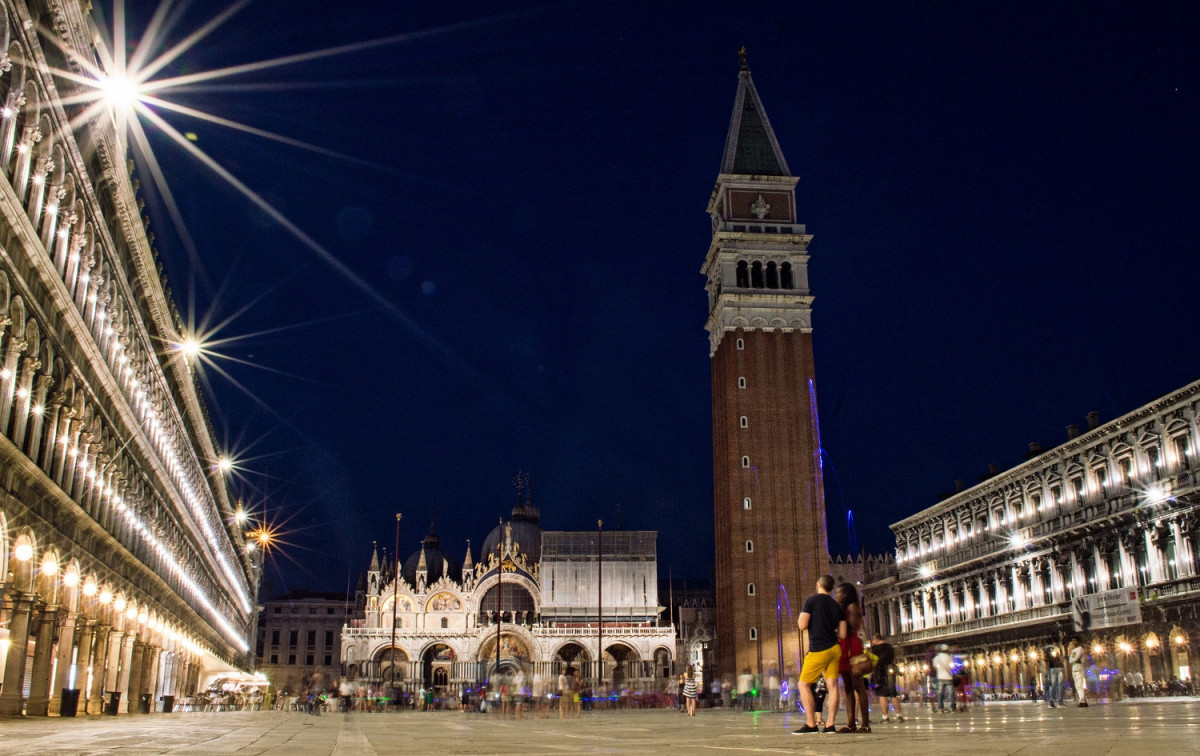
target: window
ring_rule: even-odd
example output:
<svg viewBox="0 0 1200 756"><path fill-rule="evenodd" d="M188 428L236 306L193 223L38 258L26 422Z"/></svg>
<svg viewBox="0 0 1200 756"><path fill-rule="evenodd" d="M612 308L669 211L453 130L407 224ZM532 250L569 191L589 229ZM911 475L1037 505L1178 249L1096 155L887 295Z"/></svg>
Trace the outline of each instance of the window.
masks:
<svg viewBox="0 0 1200 756"><path fill-rule="evenodd" d="M747 553L753 553L754 549L754 545L752 540L747 540L745 543L745 549Z"/></svg>
<svg viewBox="0 0 1200 756"><path fill-rule="evenodd" d="M306 655L306 660L305 664L311 667L314 663L314 657L311 653Z"/></svg>
<svg viewBox="0 0 1200 756"><path fill-rule="evenodd" d="M743 501L743 506L744 510L752 510L752 503L751 498L747 497Z"/></svg>
<svg viewBox="0 0 1200 756"><path fill-rule="evenodd" d="M324 666L332 666L332 655L326 654L324 657Z"/></svg>
<svg viewBox="0 0 1200 756"><path fill-rule="evenodd" d="M780 278L781 276L781 287L785 289L790 289L794 288L794 283L791 265L788 261L781 264Z"/></svg>
<svg viewBox="0 0 1200 756"><path fill-rule="evenodd" d="M736 341L736 346L737 350L744 350L744 339L738 338Z"/></svg>
<svg viewBox="0 0 1200 756"><path fill-rule="evenodd" d="M747 261L739 261L736 270L736 286L740 288L749 288L749 275ZM741 341L739 338L739 344L738 348L741 349Z"/></svg>
<svg viewBox="0 0 1200 756"><path fill-rule="evenodd" d="M273 630L271 636L271 645L279 645L280 641L280 630Z"/></svg>
<svg viewBox="0 0 1200 756"><path fill-rule="evenodd" d="M334 632L331 630L327 630L325 633L325 648L331 648L334 644Z"/></svg>
<svg viewBox="0 0 1200 756"><path fill-rule="evenodd" d="M742 456L742 468L750 468L750 461L748 456Z"/></svg>
<svg viewBox="0 0 1200 756"><path fill-rule="evenodd" d="M273 664L278 664L278 658L279 658L277 654L271 654L270 657L270 663Z"/></svg>
<svg viewBox="0 0 1200 756"><path fill-rule="evenodd" d="M739 423L741 428L748 428L748 417L741 415Z"/></svg>
<svg viewBox="0 0 1200 756"><path fill-rule="evenodd" d="M291 665L295 665L296 663L296 655L294 654L289 654L288 659L288 664Z"/></svg>
<svg viewBox="0 0 1200 756"><path fill-rule="evenodd" d="M330 615L334 615L336 610L332 607L328 607L330 608L327 608L327 614Z"/></svg>
<svg viewBox="0 0 1200 756"><path fill-rule="evenodd" d="M298 631L294 630L289 632L289 646L296 646L298 642Z"/></svg>
<svg viewBox="0 0 1200 756"><path fill-rule="evenodd" d="M738 389L746 389L746 379L743 377L738 377Z"/></svg>
<svg viewBox="0 0 1200 756"><path fill-rule="evenodd" d="M307 633L307 646L311 647L316 645L316 630L309 630Z"/></svg>
<svg viewBox="0 0 1200 756"><path fill-rule="evenodd" d="M752 596L756 595L755 584L753 583L747 583L747 595Z"/></svg>
<svg viewBox="0 0 1200 756"><path fill-rule="evenodd" d="M282 607L277 606L273 608L274 613L279 614L282 612Z"/></svg>
<svg viewBox="0 0 1200 756"><path fill-rule="evenodd" d="M757 640L758 634L756 627L749 627L749 640L753 641Z"/></svg>

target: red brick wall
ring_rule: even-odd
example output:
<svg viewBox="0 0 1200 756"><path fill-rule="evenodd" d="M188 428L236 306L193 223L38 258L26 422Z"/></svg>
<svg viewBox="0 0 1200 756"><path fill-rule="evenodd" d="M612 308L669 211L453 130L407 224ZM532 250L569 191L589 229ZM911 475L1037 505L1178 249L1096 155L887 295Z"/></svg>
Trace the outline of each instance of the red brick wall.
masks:
<svg viewBox="0 0 1200 756"><path fill-rule="evenodd" d="M717 674L736 673L747 667L759 673L778 665L778 641L782 630L784 671L797 664L798 652L795 619L805 598L813 593L816 579L828 568L828 554L822 481L816 455L817 435L813 426L809 382L814 374L811 334L737 330L726 334L711 361L713 402L717 631ZM780 584L786 589L792 614L784 604L780 620L776 611ZM758 628L758 641L749 640L750 627ZM747 583L755 583L756 595L747 595ZM753 540L754 552L746 553L746 540ZM750 468L742 467L742 456L749 456ZM751 498L752 509L744 509L744 498ZM738 378L746 378L746 388L738 388ZM739 426L743 415L749 420L746 429ZM738 338L745 342L742 351L737 349Z"/></svg>

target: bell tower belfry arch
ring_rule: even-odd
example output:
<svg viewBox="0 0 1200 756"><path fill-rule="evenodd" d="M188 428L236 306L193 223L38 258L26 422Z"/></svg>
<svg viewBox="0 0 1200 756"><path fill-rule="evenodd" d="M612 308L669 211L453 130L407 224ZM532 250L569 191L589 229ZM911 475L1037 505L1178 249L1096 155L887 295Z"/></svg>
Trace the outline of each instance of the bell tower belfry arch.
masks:
<svg viewBox="0 0 1200 756"><path fill-rule="evenodd" d="M794 618L818 577L827 570L828 556L812 342L812 297L808 284L809 235L798 221L795 193L798 178L791 174L755 87L743 51L734 107L718 179L707 207L712 222L712 240L701 272L707 279L713 424L715 542L716 546L717 662L721 673L784 671L798 663L800 652Z"/></svg>

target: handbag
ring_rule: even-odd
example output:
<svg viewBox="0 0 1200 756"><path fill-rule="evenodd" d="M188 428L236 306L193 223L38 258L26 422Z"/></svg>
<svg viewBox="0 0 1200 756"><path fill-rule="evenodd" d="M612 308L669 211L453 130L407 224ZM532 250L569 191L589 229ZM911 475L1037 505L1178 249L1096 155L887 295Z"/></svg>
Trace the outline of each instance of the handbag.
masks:
<svg viewBox="0 0 1200 756"><path fill-rule="evenodd" d="M867 651L850 657L850 671L853 676L863 676L871 673L875 667L875 661Z"/></svg>

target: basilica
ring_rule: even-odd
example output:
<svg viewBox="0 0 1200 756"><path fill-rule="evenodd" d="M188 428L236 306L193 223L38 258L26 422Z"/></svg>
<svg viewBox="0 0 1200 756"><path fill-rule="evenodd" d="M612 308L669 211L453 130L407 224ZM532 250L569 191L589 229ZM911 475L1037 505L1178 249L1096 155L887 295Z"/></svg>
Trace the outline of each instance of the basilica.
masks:
<svg viewBox="0 0 1200 756"><path fill-rule="evenodd" d="M430 687L442 694L452 694L490 678L498 670L503 673L523 672L529 680L552 681L570 665L600 688L627 691L657 691L665 687L676 652L675 630L659 606L655 531L542 531L539 511L526 491L511 511L511 518L491 530L476 557L468 540L462 562L443 548L439 536L431 530L418 549L404 560L383 558L375 550L357 595L358 613L343 628L341 642L342 674L357 685L381 689L394 686L411 691Z"/></svg>

